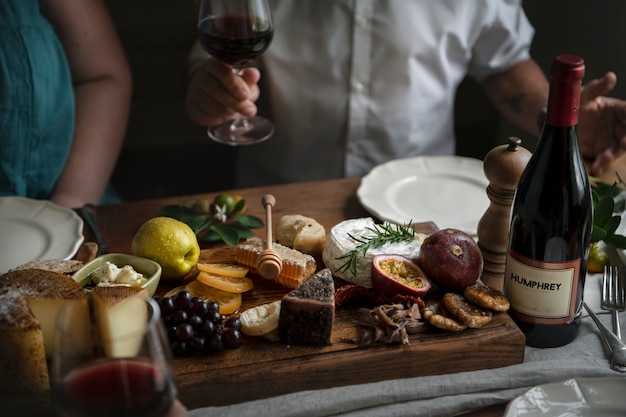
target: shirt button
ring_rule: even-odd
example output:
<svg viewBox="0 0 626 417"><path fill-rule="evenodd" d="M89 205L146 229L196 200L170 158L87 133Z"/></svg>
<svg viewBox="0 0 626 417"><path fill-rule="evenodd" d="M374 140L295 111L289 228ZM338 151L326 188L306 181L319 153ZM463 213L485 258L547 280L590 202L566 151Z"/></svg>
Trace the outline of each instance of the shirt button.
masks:
<svg viewBox="0 0 626 417"><path fill-rule="evenodd" d="M353 87L354 91L360 93L364 92L365 88L364 84L358 81L354 81L353 83Z"/></svg>

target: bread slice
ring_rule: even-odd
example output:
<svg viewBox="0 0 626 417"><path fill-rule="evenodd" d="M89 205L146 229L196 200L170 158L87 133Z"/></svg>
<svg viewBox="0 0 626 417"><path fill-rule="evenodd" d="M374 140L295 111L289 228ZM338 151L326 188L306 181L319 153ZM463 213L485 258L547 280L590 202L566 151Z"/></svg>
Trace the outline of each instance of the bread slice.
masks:
<svg viewBox="0 0 626 417"><path fill-rule="evenodd" d="M292 215L286 215L282 216L277 225L275 235L278 242L283 245L294 249L304 253L316 256L321 254L326 241L326 235L325 228L314 219L301 215L296 214Z"/></svg>

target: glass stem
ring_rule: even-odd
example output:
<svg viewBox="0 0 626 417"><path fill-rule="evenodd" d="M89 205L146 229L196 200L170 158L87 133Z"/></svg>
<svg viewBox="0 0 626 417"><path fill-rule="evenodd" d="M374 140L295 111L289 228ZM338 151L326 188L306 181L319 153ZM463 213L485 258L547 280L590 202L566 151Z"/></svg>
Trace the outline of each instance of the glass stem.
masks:
<svg viewBox="0 0 626 417"><path fill-rule="evenodd" d="M245 117L238 113L236 113L230 126L230 132L242 131L247 131L250 127L248 120ZM231 71L235 75L239 76L243 68L237 67L233 67Z"/></svg>

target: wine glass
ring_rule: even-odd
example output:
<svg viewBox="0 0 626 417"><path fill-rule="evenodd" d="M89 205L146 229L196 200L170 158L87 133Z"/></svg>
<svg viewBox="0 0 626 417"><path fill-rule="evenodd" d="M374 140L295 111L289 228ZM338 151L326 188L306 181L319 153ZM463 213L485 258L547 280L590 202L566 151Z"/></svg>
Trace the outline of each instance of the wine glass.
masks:
<svg viewBox="0 0 626 417"><path fill-rule="evenodd" d="M202 0L199 8L198 27L198 39L203 48L213 57L230 66L235 74L264 52L268 48L273 36L273 24L270 7L267 0ZM251 118L236 118L216 126L208 127L208 136L217 142L234 146L255 144L266 140L274 133L274 125L268 120L262 117L256 116Z"/></svg>
<svg viewBox="0 0 626 417"><path fill-rule="evenodd" d="M173 360L160 315L159 305L152 299L135 295L123 300L123 310L115 306L110 308L110 314L103 314L102 305L90 304L87 299L69 302L59 312L56 318L54 350L51 365L52 394L56 411L62 416L75 417L167 416L178 393L174 381Z"/></svg>

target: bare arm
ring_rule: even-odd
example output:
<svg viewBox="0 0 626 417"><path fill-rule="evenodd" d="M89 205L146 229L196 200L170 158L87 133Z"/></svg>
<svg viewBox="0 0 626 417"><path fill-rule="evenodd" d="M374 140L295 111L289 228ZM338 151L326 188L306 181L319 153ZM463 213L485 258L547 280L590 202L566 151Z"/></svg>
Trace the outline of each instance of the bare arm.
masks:
<svg viewBox="0 0 626 417"><path fill-rule="evenodd" d="M483 89L492 103L503 116L516 125L537 137L539 136L538 120L543 108L547 106L549 86L547 78L534 60L530 59L522 62L504 72L490 76L482 82Z"/></svg>
<svg viewBox="0 0 626 417"><path fill-rule="evenodd" d="M42 11L53 25L65 49L70 65L75 92L76 106L76 121L73 141L68 160L54 190L52 201L68 207L77 207L89 202L97 204L101 199L114 167L122 144L128 119L131 91L131 75L124 53L105 5L101 0L41 0Z"/></svg>
<svg viewBox="0 0 626 417"><path fill-rule="evenodd" d="M618 156L626 150L626 101L614 98L605 97L615 86L617 79L614 73L609 72L601 78L592 80L582 87L580 101L578 134L581 154L588 161L590 173L597 176ZM547 79L533 59L521 63L502 73L490 77L483 81L484 90L496 108L510 121L536 136L540 134L537 122L541 109L547 105L549 86Z"/></svg>

